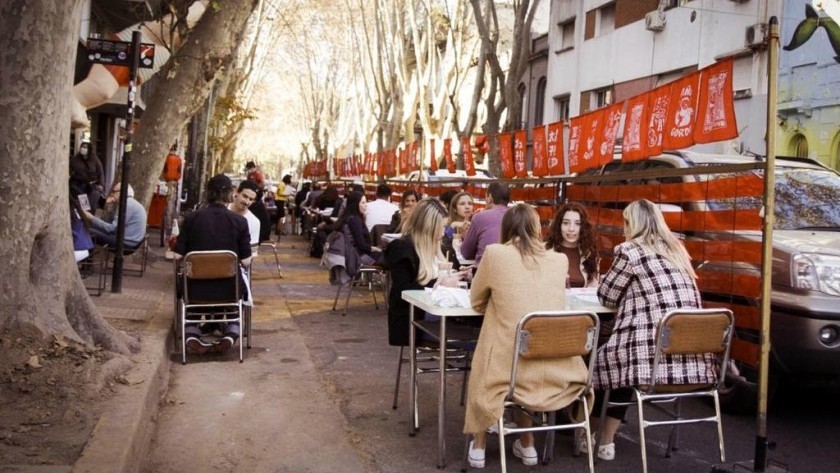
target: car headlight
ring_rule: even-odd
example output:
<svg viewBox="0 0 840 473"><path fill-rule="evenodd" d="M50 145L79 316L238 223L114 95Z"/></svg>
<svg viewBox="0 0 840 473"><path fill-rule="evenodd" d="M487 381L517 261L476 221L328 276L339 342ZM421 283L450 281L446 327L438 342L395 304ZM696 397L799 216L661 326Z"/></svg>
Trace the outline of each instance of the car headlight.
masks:
<svg viewBox="0 0 840 473"><path fill-rule="evenodd" d="M791 275L792 279L792 285L798 288L814 290L826 293L832 295L840 295L840 257L815 254L795 254L792 259Z"/></svg>

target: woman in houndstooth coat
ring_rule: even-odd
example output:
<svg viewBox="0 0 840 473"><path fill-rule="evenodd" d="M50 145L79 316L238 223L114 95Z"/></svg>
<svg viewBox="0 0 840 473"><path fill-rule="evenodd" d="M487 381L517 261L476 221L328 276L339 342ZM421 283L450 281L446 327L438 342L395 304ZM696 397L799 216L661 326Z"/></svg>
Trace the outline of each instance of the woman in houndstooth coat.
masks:
<svg viewBox="0 0 840 473"><path fill-rule="evenodd" d="M651 383L651 367L654 355L656 327L665 314L673 309L701 307L701 300L689 255L683 246L669 230L658 207L650 201L643 199L631 203L623 212L626 241L615 248L613 265L602 280L597 293L602 305L618 308L614 328L609 340L598 350L593 381L596 390L612 389L611 400L630 399L630 387ZM711 355L685 356L667 356L664 363L660 364L656 375L657 383L669 384L708 383L714 382L715 359ZM600 458L614 457L613 436L624 414L620 409L610 409L598 453ZM596 398L596 406L601 403Z"/></svg>

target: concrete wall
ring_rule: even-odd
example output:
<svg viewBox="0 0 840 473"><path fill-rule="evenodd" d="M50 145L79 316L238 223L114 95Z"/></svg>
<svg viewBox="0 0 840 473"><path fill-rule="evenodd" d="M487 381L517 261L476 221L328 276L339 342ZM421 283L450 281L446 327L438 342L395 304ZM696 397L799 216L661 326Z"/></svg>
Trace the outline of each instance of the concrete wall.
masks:
<svg viewBox="0 0 840 473"><path fill-rule="evenodd" d="M781 14L780 0L735 2L720 0L692 0L664 11L666 25L662 31L649 31L645 25L645 13L655 11L658 1L615 0L615 26L612 31L599 35L596 27L592 39L585 39L586 19L597 22L594 10L611 2L602 0L553 0L549 33L548 76L548 100L546 122L556 121L558 114L553 98L566 94L570 95L570 116L575 117L588 108L589 91L610 88L618 100L626 99L627 93L639 93L675 79L683 74L709 65L722 57L735 56L734 89L742 91L743 98L736 101L736 112L741 136L735 140L696 147L697 151L728 152L743 147L758 153L764 153L764 130L766 103L766 56L761 49L745 48L745 31L750 25L766 22L771 14ZM562 43L562 28L558 25L575 18L574 46L570 48Z"/></svg>

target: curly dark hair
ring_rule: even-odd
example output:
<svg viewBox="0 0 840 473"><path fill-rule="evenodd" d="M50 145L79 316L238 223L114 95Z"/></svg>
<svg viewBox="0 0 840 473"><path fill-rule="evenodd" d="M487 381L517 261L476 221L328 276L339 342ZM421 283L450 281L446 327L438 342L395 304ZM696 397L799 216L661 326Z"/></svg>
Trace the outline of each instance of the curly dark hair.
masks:
<svg viewBox="0 0 840 473"><path fill-rule="evenodd" d="M567 211L577 212L580 216L581 220L580 236L578 245L581 256L586 258L582 263L585 270L590 277L598 274L597 259L596 235L586 209L583 205L575 202L567 202L558 208L550 225L548 233L546 237L546 245L547 249L557 251L562 245L563 238L561 230L563 217Z"/></svg>

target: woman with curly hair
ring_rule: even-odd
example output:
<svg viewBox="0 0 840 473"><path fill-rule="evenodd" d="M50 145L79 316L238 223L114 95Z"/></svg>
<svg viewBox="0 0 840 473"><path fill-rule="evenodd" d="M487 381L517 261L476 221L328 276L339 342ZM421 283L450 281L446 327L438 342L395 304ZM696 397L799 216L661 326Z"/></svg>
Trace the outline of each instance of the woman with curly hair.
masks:
<svg viewBox="0 0 840 473"><path fill-rule="evenodd" d="M578 203L569 202L560 206L555 215L546 238L546 248L565 254L569 260L569 287L597 287L599 280L598 264L599 262L596 245L596 236L585 207Z"/></svg>

